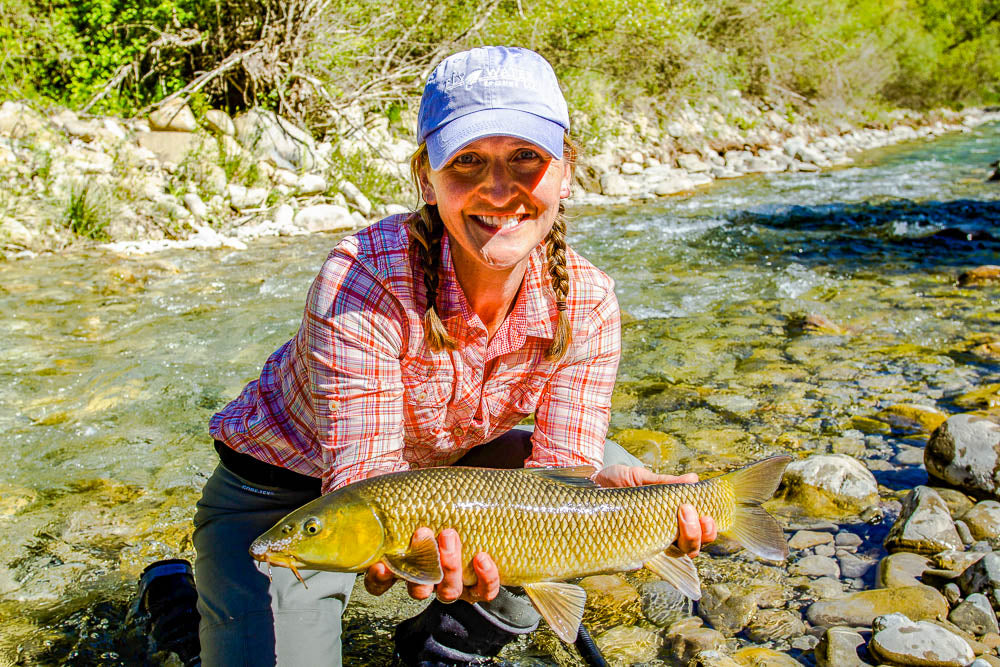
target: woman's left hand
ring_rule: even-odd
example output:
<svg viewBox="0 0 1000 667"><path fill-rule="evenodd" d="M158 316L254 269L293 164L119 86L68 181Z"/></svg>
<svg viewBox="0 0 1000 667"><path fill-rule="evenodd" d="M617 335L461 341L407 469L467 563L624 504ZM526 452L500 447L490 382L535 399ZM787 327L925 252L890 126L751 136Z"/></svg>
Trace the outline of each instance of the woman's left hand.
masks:
<svg viewBox="0 0 1000 667"><path fill-rule="evenodd" d="M655 484L694 483L698 481L698 476L693 473L677 476L657 474L643 467L617 464L604 468L593 477L593 481L603 487L625 487ZM678 509L678 534L676 542L679 549L691 557L697 556L702 545L714 541L717 536L717 529L713 518L709 516L699 516L695 508L689 504L681 504Z"/></svg>

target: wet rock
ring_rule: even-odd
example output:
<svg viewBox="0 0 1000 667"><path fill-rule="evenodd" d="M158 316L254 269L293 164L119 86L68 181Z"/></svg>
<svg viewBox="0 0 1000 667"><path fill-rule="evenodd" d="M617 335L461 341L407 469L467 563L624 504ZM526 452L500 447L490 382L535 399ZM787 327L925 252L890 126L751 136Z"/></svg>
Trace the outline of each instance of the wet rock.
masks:
<svg viewBox="0 0 1000 667"><path fill-rule="evenodd" d="M813 603L807 610L806 617L811 624L827 626L841 625L856 626L870 626L875 617L899 611L916 620L946 619L949 605L939 592L928 586L910 586L859 591L848 595L839 600L823 600Z"/></svg>
<svg viewBox="0 0 1000 667"><path fill-rule="evenodd" d="M962 515L962 520L968 527L974 541L996 537L1000 536L1000 502L989 500L985 500L978 503Z"/></svg>
<svg viewBox="0 0 1000 667"><path fill-rule="evenodd" d="M636 603L639 599L639 594L635 588L625 580L623 576L615 574L616 575L596 575L583 578L578 584L587 592L588 602L597 606L620 607Z"/></svg>
<svg viewBox="0 0 1000 667"><path fill-rule="evenodd" d="M798 550L807 549L822 544L827 544L833 542L834 538L830 533L806 530L798 530L788 541L788 545L790 549Z"/></svg>
<svg viewBox="0 0 1000 667"><path fill-rule="evenodd" d="M698 615L711 626L726 636L732 636L739 633L749 622L757 610L756 595L747 595L749 591L737 585L721 584L713 584L702 591L702 597L698 604Z"/></svg>
<svg viewBox="0 0 1000 667"><path fill-rule="evenodd" d="M959 414L951 417L933 433L925 449L925 465L929 474L976 497L989 497L998 498L997 479L1000 472L1000 423L978 416L969 414Z"/></svg>
<svg viewBox="0 0 1000 667"><path fill-rule="evenodd" d="M796 581L790 580L789 583L802 592L808 597L819 600L830 600L843 598L848 594L844 592L841 582L837 578L827 577L822 577L815 579L810 579L803 577L797 577L803 581Z"/></svg>
<svg viewBox="0 0 1000 667"><path fill-rule="evenodd" d="M175 99L163 105L149 115L150 129L154 131L185 132L194 132L198 127L193 113L190 108L183 100Z"/></svg>
<svg viewBox="0 0 1000 667"><path fill-rule="evenodd" d="M817 577L829 577L836 578L840 576L840 569L836 560L827 556L812 555L804 557L792 564L789 568L789 573L793 575L801 575Z"/></svg>
<svg viewBox="0 0 1000 667"><path fill-rule="evenodd" d="M969 509L974 505L975 501L965 494L955 489L940 487L932 487L939 495L946 504L952 516L956 518L960 517Z"/></svg>
<svg viewBox="0 0 1000 667"><path fill-rule="evenodd" d="M205 112L203 119L208 129L223 135L235 137L236 129L232 119L224 110L212 109Z"/></svg>
<svg viewBox="0 0 1000 667"><path fill-rule="evenodd" d="M814 650L814 656L818 667L870 667L870 663L863 660L861 656L866 654L865 647L865 639L856 631L849 627L835 626L827 629Z"/></svg>
<svg viewBox="0 0 1000 667"><path fill-rule="evenodd" d="M956 530L948 508L938 494L929 487L919 485L904 498L901 514L890 530L885 542L886 549L891 552L903 550L931 554L947 549L961 550L964 546Z"/></svg>
<svg viewBox="0 0 1000 667"><path fill-rule="evenodd" d="M904 445L900 445L898 453L892 459L892 463L899 465L904 465L909 466L914 465L918 466L923 465L924 452L924 448Z"/></svg>
<svg viewBox="0 0 1000 667"><path fill-rule="evenodd" d="M921 584L920 578L924 571L931 569L934 565L930 559L921 555L905 551L901 551L885 557L878 563L875 579L875 588L896 588L910 586L916 586Z"/></svg>
<svg viewBox="0 0 1000 667"><path fill-rule="evenodd" d="M648 662L654 659L659 651L662 642L658 632L644 628L632 626L619 626L610 629L595 639L596 644L608 661L614 664L631 664Z"/></svg>
<svg viewBox="0 0 1000 667"><path fill-rule="evenodd" d="M970 665L969 667L1000 667L1000 660L997 656L986 654L977 657Z"/></svg>
<svg viewBox="0 0 1000 667"><path fill-rule="evenodd" d="M982 552L967 551L947 550L934 555L932 559L936 567L942 569L957 572L963 572L969 567L980 560L986 554Z"/></svg>
<svg viewBox="0 0 1000 667"><path fill-rule="evenodd" d="M956 583L952 582L947 582L940 590L948 602L949 605L953 607L957 605L962 600L961 591Z"/></svg>
<svg viewBox="0 0 1000 667"><path fill-rule="evenodd" d="M798 613L783 609L765 609L757 612L756 617L746 626L745 633L750 640L757 643L783 639L788 639L801 635L805 632L805 627Z"/></svg>
<svg viewBox="0 0 1000 667"><path fill-rule="evenodd" d="M615 433L614 440L625 449L645 462L672 462L679 448L679 441L676 436L650 429L624 429Z"/></svg>
<svg viewBox="0 0 1000 667"><path fill-rule="evenodd" d="M355 222L346 208L332 204L320 204L302 209L296 215L294 220L295 226L310 232L321 232L349 230L354 228Z"/></svg>
<svg viewBox="0 0 1000 667"><path fill-rule="evenodd" d="M37 499L38 495L36 491L30 488L7 484L0 484L0 520L14 516L33 503Z"/></svg>
<svg viewBox="0 0 1000 667"><path fill-rule="evenodd" d="M876 480L870 471L857 460L842 454L815 455L803 460L791 462L786 469L781 485L776 495L799 505L811 514L822 516L839 516L856 514L866 507L878 503L878 492Z"/></svg>
<svg viewBox="0 0 1000 667"><path fill-rule="evenodd" d="M720 651L716 650L709 650L698 653L687 665L687 667L742 667L741 664L731 657Z"/></svg>
<svg viewBox="0 0 1000 667"><path fill-rule="evenodd" d="M954 399L955 404L964 409L969 410L990 410L1000 407L1000 383L997 383L984 386L961 395Z"/></svg>
<svg viewBox="0 0 1000 667"><path fill-rule="evenodd" d="M691 614L692 606L691 601L673 586L666 581L652 581L643 583L639 588L640 602L642 613L647 620L657 626L663 627L681 618Z"/></svg>
<svg viewBox="0 0 1000 667"><path fill-rule="evenodd" d="M801 667L801 663L785 653L777 651L773 649L762 647L746 647L735 652L731 658L739 665L746 667Z"/></svg>
<svg viewBox="0 0 1000 667"><path fill-rule="evenodd" d="M895 664L934 667L967 667L976 657L969 646L963 639L932 623L911 620L899 614L894 614L889 617L881 617L869 646L870 653Z"/></svg>
<svg viewBox="0 0 1000 667"><path fill-rule="evenodd" d="M936 408L928 406L913 404L895 404L878 413L877 418L889 424L894 431L910 434L917 433L931 433L947 419L947 415Z"/></svg>
<svg viewBox="0 0 1000 667"><path fill-rule="evenodd" d="M693 657L702 651L718 649L726 642L724 635L717 630L704 627L700 618L693 617L676 622L669 627L665 635L668 656L678 664L688 664Z"/></svg>
<svg viewBox="0 0 1000 667"><path fill-rule="evenodd" d="M868 573L876 564L872 561L867 559L863 559L851 553L842 553L837 555L837 561L839 565L842 577L853 579L865 577Z"/></svg>
<svg viewBox="0 0 1000 667"><path fill-rule="evenodd" d="M996 615L990 604L989 600L982 594L976 593L969 596L954 608L948 616L948 620L971 634L980 636L989 632L1000 633Z"/></svg>
<svg viewBox="0 0 1000 667"><path fill-rule="evenodd" d="M994 265L984 265L963 272L959 275L958 282L959 286L968 287L1000 284L1000 266Z"/></svg>
<svg viewBox="0 0 1000 667"><path fill-rule="evenodd" d="M856 548L863 544L863 539L855 533L844 531L840 531L835 537L835 544L837 547Z"/></svg>
<svg viewBox="0 0 1000 667"><path fill-rule="evenodd" d="M1000 606L1000 553L990 552L963 571L955 581L964 595L968 596L974 593L981 593L987 596L995 606Z"/></svg>

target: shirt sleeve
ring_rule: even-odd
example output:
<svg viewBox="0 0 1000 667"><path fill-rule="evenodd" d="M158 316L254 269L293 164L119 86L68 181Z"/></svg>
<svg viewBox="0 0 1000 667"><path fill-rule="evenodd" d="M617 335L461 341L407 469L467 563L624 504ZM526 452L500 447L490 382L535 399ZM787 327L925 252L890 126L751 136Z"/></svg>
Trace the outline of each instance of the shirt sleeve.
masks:
<svg viewBox="0 0 1000 667"><path fill-rule="evenodd" d="M403 457L403 389L400 360L404 348L405 314L402 307L380 281L350 256L334 252L309 290L303 322L298 334L300 350L304 351L310 402L315 419L315 439L323 454L322 488L325 493L368 476L373 470L396 471L410 469Z"/></svg>
<svg viewBox="0 0 1000 667"><path fill-rule="evenodd" d="M569 353L544 388L535 411L535 429L532 437L533 453L525 463L526 467L592 465L599 470L603 465L604 444L609 424L611 399L621 352L620 311L613 289L609 289L608 294L590 314L586 327L582 328L582 340L574 340Z"/></svg>

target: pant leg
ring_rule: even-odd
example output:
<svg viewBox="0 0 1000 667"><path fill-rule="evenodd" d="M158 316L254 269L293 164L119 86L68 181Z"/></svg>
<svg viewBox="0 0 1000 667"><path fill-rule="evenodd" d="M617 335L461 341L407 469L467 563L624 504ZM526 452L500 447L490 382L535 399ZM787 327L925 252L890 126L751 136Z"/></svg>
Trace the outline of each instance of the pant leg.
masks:
<svg viewBox="0 0 1000 667"><path fill-rule="evenodd" d="M220 464L206 484L195 514L194 544L197 552L195 572L199 598L201 653L204 666L229 665L239 666L308 665L339 667L341 663L341 618L355 581L355 574L300 570L308 588L302 585L287 568L275 567L269 582L265 564L260 571L248 552L251 542L290 512L316 497L314 493L253 485Z"/></svg>
<svg viewBox="0 0 1000 667"><path fill-rule="evenodd" d="M472 449L453 464L459 466L503 468L522 468L525 460L532 454L530 438L534 428L532 425L519 425L495 439ZM645 467L641 461L612 440L605 439L603 467L618 464Z"/></svg>

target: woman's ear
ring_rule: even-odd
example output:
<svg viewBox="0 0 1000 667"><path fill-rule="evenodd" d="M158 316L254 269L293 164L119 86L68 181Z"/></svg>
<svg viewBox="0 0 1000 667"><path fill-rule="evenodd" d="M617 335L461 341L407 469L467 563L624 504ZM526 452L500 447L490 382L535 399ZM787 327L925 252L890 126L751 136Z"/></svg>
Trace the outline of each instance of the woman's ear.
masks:
<svg viewBox="0 0 1000 667"><path fill-rule="evenodd" d="M428 167L425 162L418 170L418 179L421 191L422 198L427 205L437 205L436 196L432 185L430 182L428 175Z"/></svg>
<svg viewBox="0 0 1000 667"><path fill-rule="evenodd" d="M564 159L564 172L560 187L560 198L565 199L570 197L574 171L574 164L569 160Z"/></svg>

